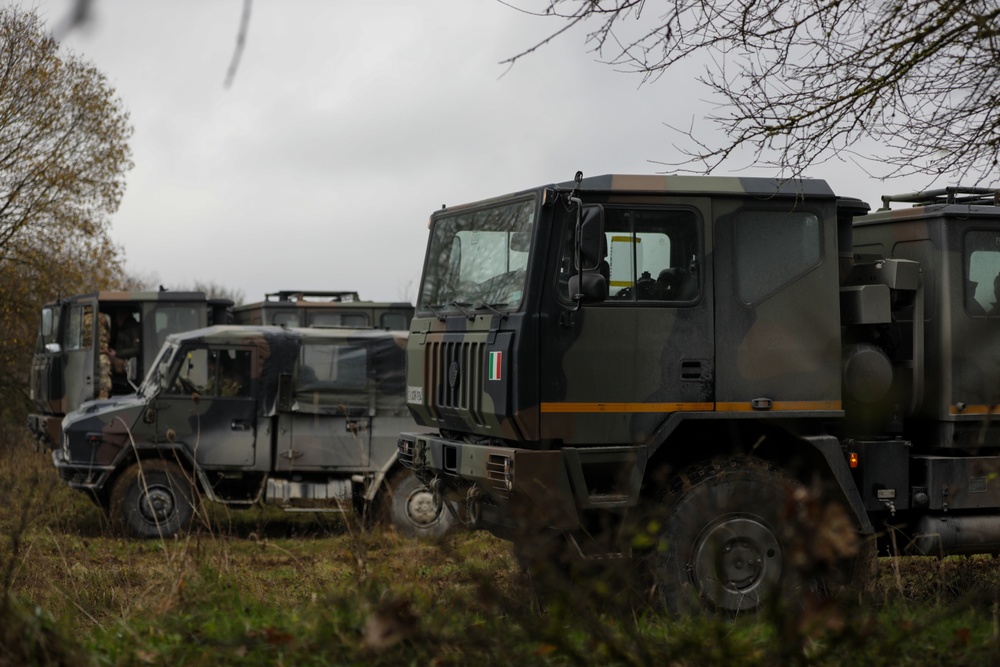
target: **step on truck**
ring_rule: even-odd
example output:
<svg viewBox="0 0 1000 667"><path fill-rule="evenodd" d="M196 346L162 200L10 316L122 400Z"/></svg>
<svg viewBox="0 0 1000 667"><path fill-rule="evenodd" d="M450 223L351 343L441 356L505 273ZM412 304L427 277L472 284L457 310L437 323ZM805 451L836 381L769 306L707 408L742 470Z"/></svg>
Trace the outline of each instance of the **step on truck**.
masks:
<svg viewBox="0 0 1000 667"><path fill-rule="evenodd" d="M365 519L387 514L398 531L408 536L440 537L453 526L452 514L435 501L432 492L409 471L397 465L396 444L399 432L414 427L404 397L406 332L227 325L170 335L135 394L88 402L64 419L62 445L51 453L62 480L91 496L125 534L137 537L168 537L196 522L201 499L239 508L268 504L292 512L360 511Z"/></svg>
<svg viewBox="0 0 1000 667"><path fill-rule="evenodd" d="M876 553L961 554L1000 552L1000 202L996 191L961 187L885 198L878 212L856 199L837 197L824 181L726 177L580 175L574 180L434 212L408 354L407 401L416 421L435 432L401 434L398 454L439 496L462 502L471 523L510 541L528 564L532 550L629 563L669 609L691 604L726 614L755 610L805 576L845 573L863 581Z"/></svg>
<svg viewBox="0 0 1000 667"><path fill-rule="evenodd" d="M133 378L141 380L169 334L228 322L233 302L226 299L211 299L201 292L174 292L161 290L154 292L128 292L104 291L73 296L46 305L42 308L29 385L32 408L28 418L28 426L40 446L53 447L59 444L61 421L66 414L75 410L86 401L134 392L128 377L128 362L133 359Z"/></svg>

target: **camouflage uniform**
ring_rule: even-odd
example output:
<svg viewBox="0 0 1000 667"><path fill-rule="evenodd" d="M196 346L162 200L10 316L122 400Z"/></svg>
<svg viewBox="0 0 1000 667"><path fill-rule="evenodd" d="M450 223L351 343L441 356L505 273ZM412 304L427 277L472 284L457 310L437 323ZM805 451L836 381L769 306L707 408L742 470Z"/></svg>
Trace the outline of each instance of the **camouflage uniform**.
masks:
<svg viewBox="0 0 1000 667"><path fill-rule="evenodd" d="M100 369L98 398L105 399L110 396L112 389L112 366L109 343L110 337L110 320L107 314L99 313L99 361Z"/></svg>

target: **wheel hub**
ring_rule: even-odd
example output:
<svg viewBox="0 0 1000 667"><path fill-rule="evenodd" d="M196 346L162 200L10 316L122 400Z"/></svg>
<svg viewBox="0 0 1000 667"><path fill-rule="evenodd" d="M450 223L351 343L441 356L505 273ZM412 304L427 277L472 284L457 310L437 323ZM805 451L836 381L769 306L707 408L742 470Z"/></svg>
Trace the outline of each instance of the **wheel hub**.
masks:
<svg viewBox="0 0 1000 667"><path fill-rule="evenodd" d="M434 494L428 488L422 488L414 491L408 496L406 506L407 515L414 524L424 526L432 524L437 520L440 513L441 508L439 504L435 502Z"/></svg>
<svg viewBox="0 0 1000 667"><path fill-rule="evenodd" d="M167 489L163 487L150 487L141 499L140 506L140 510L144 518L149 521L158 523L166 521L173 514L175 507L175 501L172 493Z"/></svg>
<svg viewBox="0 0 1000 667"><path fill-rule="evenodd" d="M779 542L768 526L755 517L729 517L707 528L696 542L693 554L693 574L704 598L714 606L727 611L752 610L758 608L780 582L782 570L782 556Z"/></svg>

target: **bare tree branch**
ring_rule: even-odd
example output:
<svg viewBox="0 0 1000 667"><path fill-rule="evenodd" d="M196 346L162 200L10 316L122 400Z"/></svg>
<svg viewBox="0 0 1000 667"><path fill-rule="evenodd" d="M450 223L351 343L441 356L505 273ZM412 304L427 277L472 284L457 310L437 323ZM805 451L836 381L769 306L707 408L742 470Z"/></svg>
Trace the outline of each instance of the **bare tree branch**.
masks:
<svg viewBox="0 0 1000 667"><path fill-rule="evenodd" d="M502 62L512 64L568 30L586 25L586 45L616 70L640 75L645 83L654 81L670 68L701 55L702 73L696 78L721 103L706 119L723 130L726 140L714 143L696 136L694 127L682 132L689 144L677 160L660 164L710 172L740 149L749 149L756 164L776 167L794 176L835 156L864 164L875 176L888 177L919 173L979 179L995 178L1000 148L1000 7L995 0L788 0L781 2L748 0L544 0L535 3L539 9L526 12L562 23L549 37ZM864 141L883 147L877 154L863 155L851 148Z"/></svg>

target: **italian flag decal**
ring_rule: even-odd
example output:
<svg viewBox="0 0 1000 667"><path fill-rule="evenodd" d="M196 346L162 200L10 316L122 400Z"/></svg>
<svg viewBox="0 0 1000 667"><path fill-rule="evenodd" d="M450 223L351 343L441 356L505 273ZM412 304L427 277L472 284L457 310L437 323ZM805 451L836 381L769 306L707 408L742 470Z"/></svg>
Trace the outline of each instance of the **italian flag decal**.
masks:
<svg viewBox="0 0 1000 667"><path fill-rule="evenodd" d="M489 353L489 359L488 380L493 381L497 381L501 380L502 368L502 351L494 351Z"/></svg>

